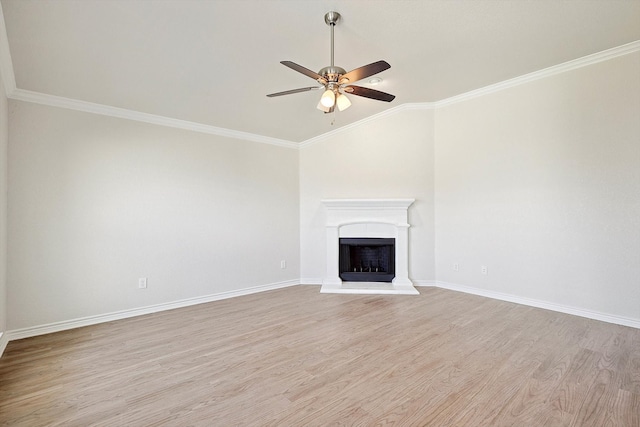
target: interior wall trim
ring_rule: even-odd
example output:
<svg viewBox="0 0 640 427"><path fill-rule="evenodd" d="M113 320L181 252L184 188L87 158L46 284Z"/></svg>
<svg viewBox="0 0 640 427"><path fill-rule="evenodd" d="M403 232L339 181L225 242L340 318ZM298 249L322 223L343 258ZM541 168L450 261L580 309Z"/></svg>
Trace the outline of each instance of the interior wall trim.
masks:
<svg viewBox="0 0 640 427"><path fill-rule="evenodd" d="M1 4L0 5L0 75L1 75L6 95L8 96L16 90L16 83L13 65L9 47L5 21Z"/></svg>
<svg viewBox="0 0 640 427"><path fill-rule="evenodd" d="M540 70L487 86L435 102L430 102L407 104L403 104L374 115L307 140L300 143L300 149L304 148L351 129L375 120L409 110L430 110L437 109L520 85L583 67L612 59L621 56L640 51L640 40L633 42L562 63Z"/></svg>
<svg viewBox="0 0 640 427"><path fill-rule="evenodd" d="M299 282L302 285L316 285L320 286L322 283L322 278L301 278Z"/></svg>
<svg viewBox="0 0 640 427"><path fill-rule="evenodd" d="M89 102L20 89L16 89L8 95L8 98L21 101L62 108L141 122L202 133L278 146L297 150L299 144L290 141L239 131L172 118Z"/></svg>
<svg viewBox="0 0 640 427"><path fill-rule="evenodd" d="M1 357L9 341L31 337L86 326L148 314L245 295L281 288L299 285L313 285L320 286L317 279L307 279L291 280L226 292L198 297L133 309L58 322L0 333L0 357ZM414 285L422 287L435 287L499 300L549 310L596 320L640 329L640 319L631 318L609 314L533 299L441 281L412 279Z"/></svg>
<svg viewBox="0 0 640 427"><path fill-rule="evenodd" d="M428 102L422 103L410 103L402 104L397 106L373 115L352 123L335 129L329 132L317 136L304 141L299 144L300 149L305 148L325 140L336 135L343 133L373 121L405 111L414 110L431 110L435 108L436 103Z"/></svg>
<svg viewBox="0 0 640 427"><path fill-rule="evenodd" d="M632 42L559 64L494 84L458 95L435 102L435 108L440 108L499 91L538 80L569 71L570 71L632 53L640 51L640 40Z"/></svg>
<svg viewBox="0 0 640 427"><path fill-rule="evenodd" d="M14 330L10 330L5 333L6 337L6 341L10 341L87 326L107 322L174 309L231 298L256 293L298 285L299 281L296 279L285 281L208 295L159 304L98 315L57 322Z"/></svg>
<svg viewBox="0 0 640 427"><path fill-rule="evenodd" d="M7 98L22 101L102 115L131 120L202 133L278 146L293 149L299 149L299 144L291 141L229 129L156 115L73 99L20 89L17 86L10 50L3 11L0 3L0 73Z"/></svg>
<svg viewBox="0 0 640 427"><path fill-rule="evenodd" d="M0 4L0 70L7 97L12 99L115 117L197 132L279 146L294 149L302 149L341 133L375 120L409 110L432 110L547 77L635 52L640 51L640 40L635 41L517 77L435 102L411 103L402 104L374 115L298 143L276 138L161 116L46 94L17 88L3 13Z"/></svg>
<svg viewBox="0 0 640 427"><path fill-rule="evenodd" d="M434 280L428 280L412 279L413 282L415 286L422 287L435 287L436 285L436 281Z"/></svg>
<svg viewBox="0 0 640 427"><path fill-rule="evenodd" d="M6 333L4 333L0 332L0 357L2 357L8 343L8 338Z"/></svg>
<svg viewBox="0 0 640 427"><path fill-rule="evenodd" d="M483 289L462 285L440 281L435 281L435 287L461 292L494 299L548 310L573 315L609 323L621 325L640 329L640 319L632 318L604 313L560 304L503 293L495 291Z"/></svg>

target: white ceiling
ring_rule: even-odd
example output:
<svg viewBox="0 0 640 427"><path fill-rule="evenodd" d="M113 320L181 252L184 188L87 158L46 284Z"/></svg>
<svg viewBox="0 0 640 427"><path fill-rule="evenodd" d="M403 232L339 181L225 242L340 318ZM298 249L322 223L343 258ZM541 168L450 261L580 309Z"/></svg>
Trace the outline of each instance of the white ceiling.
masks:
<svg viewBox="0 0 640 427"><path fill-rule="evenodd" d="M404 103L437 101L640 39L640 1L636 0L490 0L386 0L312 1L290 0L110 0L1 0L17 88L297 142L305 140ZM384 58L392 67L379 75L385 81L374 88L397 95L392 104L351 96L353 106L347 111L328 116L315 108L321 92L315 91L268 99L265 94L314 85L315 81L280 64L280 60L290 60L315 71L330 64L330 31L322 17L332 9L343 15L335 30L335 64L349 70Z"/></svg>

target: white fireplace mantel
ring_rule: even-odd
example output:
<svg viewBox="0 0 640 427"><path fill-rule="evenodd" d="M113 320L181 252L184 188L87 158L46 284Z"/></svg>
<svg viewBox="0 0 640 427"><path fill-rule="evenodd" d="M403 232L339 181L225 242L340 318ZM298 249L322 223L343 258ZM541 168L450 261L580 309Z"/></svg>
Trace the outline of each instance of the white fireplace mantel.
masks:
<svg viewBox="0 0 640 427"><path fill-rule="evenodd" d="M365 293L388 294L419 294L408 277L408 208L416 199L326 199L322 201L326 208L326 244L327 248L326 263L326 275L323 280L321 292L326 293ZM395 277L391 283L355 282L343 282L339 276L339 239L346 237L395 238Z"/></svg>

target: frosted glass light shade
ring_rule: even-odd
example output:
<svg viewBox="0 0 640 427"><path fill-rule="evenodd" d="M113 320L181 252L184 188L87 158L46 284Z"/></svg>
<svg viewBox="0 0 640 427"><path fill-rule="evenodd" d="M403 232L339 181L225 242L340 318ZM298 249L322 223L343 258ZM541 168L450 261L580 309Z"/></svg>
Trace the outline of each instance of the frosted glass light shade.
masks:
<svg viewBox="0 0 640 427"><path fill-rule="evenodd" d="M343 94L339 94L336 100L337 108L338 106L339 111L341 111L345 110L351 106L351 103L347 96Z"/></svg>
<svg viewBox="0 0 640 427"><path fill-rule="evenodd" d="M328 113L331 109L331 107L326 107L322 104L321 100L317 105L317 109L318 109L326 113Z"/></svg>
<svg viewBox="0 0 640 427"><path fill-rule="evenodd" d="M329 89L327 89L323 94L320 101L322 105L328 108L331 108L335 103L335 95L333 91Z"/></svg>

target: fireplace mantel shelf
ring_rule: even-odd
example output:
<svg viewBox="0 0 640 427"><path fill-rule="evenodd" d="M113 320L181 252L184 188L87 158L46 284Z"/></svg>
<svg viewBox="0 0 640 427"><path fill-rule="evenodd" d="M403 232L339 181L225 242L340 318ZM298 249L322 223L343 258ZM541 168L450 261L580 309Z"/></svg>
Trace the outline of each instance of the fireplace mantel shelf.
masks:
<svg viewBox="0 0 640 427"><path fill-rule="evenodd" d="M416 199L325 199L321 202L329 209L387 209L407 209Z"/></svg>

